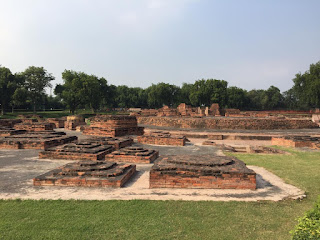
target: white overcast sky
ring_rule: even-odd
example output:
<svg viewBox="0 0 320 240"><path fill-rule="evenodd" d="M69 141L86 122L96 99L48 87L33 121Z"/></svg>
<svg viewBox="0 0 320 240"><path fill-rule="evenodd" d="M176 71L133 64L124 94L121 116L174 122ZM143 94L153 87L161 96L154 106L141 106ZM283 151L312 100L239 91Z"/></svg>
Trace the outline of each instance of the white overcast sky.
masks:
<svg viewBox="0 0 320 240"><path fill-rule="evenodd" d="M320 61L320 0L270 0L266 1L248 0L93 0L0 0L0 64L9 68L14 72L21 72L29 66L42 66L56 77L55 83L62 83L61 73L66 69L84 72L106 78L110 84L147 87L153 83L164 82L181 86L183 82L191 83L200 78L214 78L228 81L230 86L236 86L247 89L265 89L273 85L284 91L291 88L293 79L296 73L306 71L311 63Z"/></svg>

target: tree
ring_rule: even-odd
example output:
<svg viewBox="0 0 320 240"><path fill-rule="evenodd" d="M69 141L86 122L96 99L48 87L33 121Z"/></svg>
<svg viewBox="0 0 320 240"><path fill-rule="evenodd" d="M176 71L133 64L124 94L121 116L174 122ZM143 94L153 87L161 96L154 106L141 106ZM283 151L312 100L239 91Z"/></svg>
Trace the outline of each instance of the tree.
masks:
<svg viewBox="0 0 320 240"><path fill-rule="evenodd" d="M42 102L43 97L45 94L45 88L47 87L51 87L51 86L50 82L55 79L54 78L51 74L46 71L43 67L39 67L31 66L25 70L25 71L21 73L25 80L25 86L29 93L30 98L33 105L33 111L36 112L36 107L39 102Z"/></svg>
<svg viewBox="0 0 320 240"><path fill-rule="evenodd" d="M296 74L294 80L293 78L294 85L292 89L296 96L298 100L299 105L305 108L311 108L320 107L320 61L314 64L311 64L309 70L307 71L303 74L300 73Z"/></svg>
<svg viewBox="0 0 320 240"><path fill-rule="evenodd" d="M15 106L21 106L25 104L26 104L28 97L28 91L24 87L20 87L16 89L12 97L11 105L12 107L12 113L13 111Z"/></svg>
<svg viewBox="0 0 320 240"><path fill-rule="evenodd" d="M5 114L5 110L8 104L15 89L14 78L14 76L8 68L0 66L0 90L1 110L1 115L3 115Z"/></svg>
<svg viewBox="0 0 320 240"><path fill-rule="evenodd" d="M229 87L227 90L227 97L228 95L227 106L230 108L234 108L241 109L245 108L246 102L247 102L246 91L240 88L234 87Z"/></svg>
<svg viewBox="0 0 320 240"><path fill-rule="evenodd" d="M84 79L86 76L86 74L82 72L77 72L70 70L65 70L62 74L62 78L64 81L63 90L61 95L64 101L67 105L69 108L71 113L74 114L75 111L80 104L85 103L85 96ZM56 87L55 91L58 88Z"/></svg>
<svg viewBox="0 0 320 240"><path fill-rule="evenodd" d="M169 84L161 82L162 83L154 84L146 89L148 97L148 106L152 108L159 108L163 106L164 105L172 106L173 105L177 102L179 94L180 88L174 85Z"/></svg>

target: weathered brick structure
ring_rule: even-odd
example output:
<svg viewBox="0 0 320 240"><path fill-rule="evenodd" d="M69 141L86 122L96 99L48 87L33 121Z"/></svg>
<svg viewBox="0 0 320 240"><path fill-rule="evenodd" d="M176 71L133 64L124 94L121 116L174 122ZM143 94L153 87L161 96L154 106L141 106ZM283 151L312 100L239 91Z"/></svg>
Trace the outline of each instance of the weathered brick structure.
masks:
<svg viewBox="0 0 320 240"><path fill-rule="evenodd" d="M181 155L177 156L164 156L159 158L155 163L150 172L150 188L206 188L229 189L256 189L256 173L252 170L248 169L243 162L234 157L201 155L200 156Z"/></svg>
<svg viewBox="0 0 320 240"><path fill-rule="evenodd" d="M39 153L39 158L59 159L74 160L104 160L106 154L110 153L114 150L112 146L110 145L102 145L98 143L87 142L83 140L83 141L75 143L70 143L46 149L46 150Z"/></svg>
<svg viewBox="0 0 320 240"><path fill-rule="evenodd" d="M15 135L4 137L0 137L0 149L45 149L56 146L75 141L77 140L77 136L66 136L65 133L57 132L53 132L47 131L49 132L31 132L24 134Z"/></svg>
<svg viewBox="0 0 320 240"><path fill-rule="evenodd" d="M48 118L47 117L46 122L54 124L54 128L64 128L65 122L65 120L58 118Z"/></svg>
<svg viewBox="0 0 320 240"><path fill-rule="evenodd" d="M31 132L46 131L50 131L54 129L55 127L55 125L53 123L35 122L28 123L24 122L21 123L13 125L16 130L25 130ZM29 120L31 119L27 119L25 120Z"/></svg>
<svg viewBox="0 0 320 240"><path fill-rule="evenodd" d="M26 132L25 130L18 130L8 127L1 127L0 125L0 137L11 136L13 135L22 134Z"/></svg>
<svg viewBox="0 0 320 240"><path fill-rule="evenodd" d="M102 136L106 136L115 137L129 135L143 135L144 131L144 127L138 127L137 120L135 116L110 115L102 115L92 118L91 121L90 126L85 128L82 133L86 135Z"/></svg>
<svg viewBox="0 0 320 240"><path fill-rule="evenodd" d="M222 144L217 144L216 142L209 140L205 141L201 144L204 145L215 146L219 148L223 151L228 152L245 153L264 154L287 154L288 152L273 148L262 146L249 146L251 145L241 146L237 145L233 146Z"/></svg>
<svg viewBox="0 0 320 240"><path fill-rule="evenodd" d="M184 136L172 135L168 132L159 131L155 131L153 132L147 133L141 136L138 136L137 139L138 142L144 144L167 145L184 146L186 142L186 137Z"/></svg>
<svg viewBox="0 0 320 240"><path fill-rule="evenodd" d="M145 149L138 147L126 147L106 155L105 158L108 161L122 162L139 163L151 163L159 156L159 152L158 151Z"/></svg>
<svg viewBox="0 0 320 240"><path fill-rule="evenodd" d="M85 140L86 142L90 142L99 143L103 145L111 145L116 150L129 146L130 146L133 144L133 140L132 138L124 137L117 138L111 137L93 137Z"/></svg>
<svg viewBox="0 0 320 240"><path fill-rule="evenodd" d="M6 127L13 128L14 125L18 123L21 123L21 119L0 119L0 126L2 127Z"/></svg>
<svg viewBox="0 0 320 240"><path fill-rule="evenodd" d="M211 129L242 129L261 130L284 129L291 129L314 128L320 127L315 123L310 120L298 119L279 119L257 118L235 118L217 117L195 118L187 117L183 118L179 117L144 117L140 116L138 119L138 123L141 124L159 126L165 127L186 128Z"/></svg>
<svg viewBox="0 0 320 240"><path fill-rule="evenodd" d="M77 126L86 125L84 118L81 116L67 116L67 120L64 123L64 128L70 130L76 130L76 128Z"/></svg>
<svg viewBox="0 0 320 240"><path fill-rule="evenodd" d="M221 116L220 112L220 108L218 103L213 103L210 107L210 109L206 109L206 116L212 115L213 116Z"/></svg>
<svg viewBox="0 0 320 240"><path fill-rule="evenodd" d="M271 141L272 145L284 146L289 147L306 147L316 149L320 149L320 137L300 136L285 136L283 137L273 137Z"/></svg>
<svg viewBox="0 0 320 240"><path fill-rule="evenodd" d="M118 164L113 162L97 161L82 161L80 162L67 164L63 166L48 172L33 179L34 186L75 186L98 187L122 187L130 178L134 174L136 170L136 166L128 164Z"/></svg>

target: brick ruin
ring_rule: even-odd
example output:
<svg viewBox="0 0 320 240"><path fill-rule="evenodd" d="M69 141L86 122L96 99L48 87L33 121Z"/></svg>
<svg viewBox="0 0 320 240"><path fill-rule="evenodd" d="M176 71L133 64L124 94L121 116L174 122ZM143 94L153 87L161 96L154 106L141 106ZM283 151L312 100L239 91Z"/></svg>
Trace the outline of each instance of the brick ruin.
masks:
<svg viewBox="0 0 320 240"><path fill-rule="evenodd" d="M133 139L128 137L122 137L118 138L112 137L92 137L84 140L87 142L92 142L99 143L103 145L111 145L116 150L118 150L125 147L130 146L133 144Z"/></svg>
<svg viewBox="0 0 320 240"><path fill-rule="evenodd" d="M318 128L318 125L310 120L304 119L283 119L261 118L228 118L224 117L216 118L211 117L203 118L197 118L187 117L183 118L179 117L144 117L140 116L138 119L138 124L150 125L164 127L184 128L213 129L238 129L261 130L286 129Z"/></svg>
<svg viewBox="0 0 320 240"><path fill-rule="evenodd" d="M42 131L49 131L54 129L55 127L56 126L52 123L38 122L23 122L21 123L15 124L14 127L17 130L25 130L30 132L31 131L35 132ZM29 120L28 118L27 120Z"/></svg>
<svg viewBox="0 0 320 240"><path fill-rule="evenodd" d="M118 164L113 162L97 161L88 161L90 160L73 163L70 163L41 175L33 179L33 186L74 186L97 187L122 187L131 177L135 173L136 169L136 165L124 164Z"/></svg>
<svg viewBox="0 0 320 240"><path fill-rule="evenodd" d="M320 149L320 137L300 136L285 136L281 137L273 137L270 144L275 145L289 147L299 148L300 147L306 147L314 149Z"/></svg>
<svg viewBox="0 0 320 240"><path fill-rule="evenodd" d="M154 150L150 150L139 147L127 147L118 150L106 155L105 158L108 161L138 163L152 163L159 156L159 152Z"/></svg>
<svg viewBox="0 0 320 240"><path fill-rule="evenodd" d="M102 136L106 136L115 137L129 135L143 135L144 131L144 127L138 127L137 120L135 116L110 115L100 115L90 119L90 125L83 130L83 134L87 135Z"/></svg>
<svg viewBox="0 0 320 240"><path fill-rule="evenodd" d="M52 159L56 159L77 160L104 160L106 154L110 153L115 149L110 145L103 145L99 143L95 143L83 141L75 143L70 143L50 148L46 149L46 150L39 153L39 158L41 159L45 158Z"/></svg>
<svg viewBox="0 0 320 240"><path fill-rule="evenodd" d="M62 132L46 131L48 132L28 132L24 134L13 135L4 137L0 137L0 149L45 149L56 146L75 141L77 140L77 136L67 136Z"/></svg>
<svg viewBox="0 0 320 240"><path fill-rule="evenodd" d="M144 144L167 145L184 146L186 142L186 137L184 136L172 135L168 132L159 131L155 131L153 132L147 133L141 136L138 136L137 139L138 142Z"/></svg>
<svg viewBox="0 0 320 240"><path fill-rule="evenodd" d="M54 128L64 128L65 122L65 120L60 118L48 118L47 117L46 122L53 124L54 124Z"/></svg>
<svg viewBox="0 0 320 240"><path fill-rule="evenodd" d="M191 188L242 189L249 189L253 190L256 189L256 173L252 170L247 168L243 162L234 157L204 155L198 156L181 155L177 156L164 156L159 158L152 167L150 173L150 188Z"/></svg>
<svg viewBox="0 0 320 240"><path fill-rule="evenodd" d="M0 125L0 137L10 136L20 134L26 133L26 131L24 130L17 130L13 128L7 127L1 127Z"/></svg>
<svg viewBox="0 0 320 240"><path fill-rule="evenodd" d="M81 116L67 116L67 118L65 122L64 123L64 128L68 130L77 130L75 129L79 126L83 126L87 124L86 123L83 117Z"/></svg>
<svg viewBox="0 0 320 240"><path fill-rule="evenodd" d="M216 146L217 147L223 151L228 152L242 153L257 154L288 154L288 152L281 150L269 147L261 146L256 146L246 145L244 146L240 145L236 145L232 146L223 144L217 144L216 142L209 140L202 142L202 145L212 146Z"/></svg>

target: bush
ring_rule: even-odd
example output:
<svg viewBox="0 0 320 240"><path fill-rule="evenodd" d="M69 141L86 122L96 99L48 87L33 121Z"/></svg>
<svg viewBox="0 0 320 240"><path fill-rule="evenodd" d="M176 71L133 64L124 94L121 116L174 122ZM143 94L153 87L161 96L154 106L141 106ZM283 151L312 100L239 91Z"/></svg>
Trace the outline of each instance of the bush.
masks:
<svg viewBox="0 0 320 240"><path fill-rule="evenodd" d="M295 227L295 229L291 231L292 237L293 240L319 240L320 238L320 195L313 209L309 211L302 217L298 219L298 223Z"/></svg>

